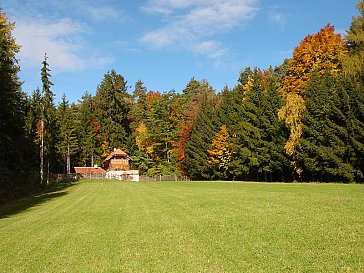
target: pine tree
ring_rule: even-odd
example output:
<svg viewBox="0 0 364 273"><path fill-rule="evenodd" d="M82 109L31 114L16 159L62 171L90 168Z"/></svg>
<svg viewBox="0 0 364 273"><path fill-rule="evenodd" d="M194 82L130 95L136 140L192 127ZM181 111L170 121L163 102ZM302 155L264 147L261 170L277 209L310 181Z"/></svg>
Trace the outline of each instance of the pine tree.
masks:
<svg viewBox="0 0 364 273"><path fill-rule="evenodd" d="M303 171L302 175L306 180L332 182L332 181L349 182L354 181L357 177L362 175L352 164L350 157L350 106L350 99L346 89L342 85L339 78L335 78L331 76L319 76L317 73L311 80L305 91L305 99L307 102L307 110L305 114L304 131L299 147L299 157L302 164Z"/></svg>
<svg viewBox="0 0 364 273"><path fill-rule="evenodd" d="M278 89L281 76L271 68L267 71L262 71L256 68L253 70L247 67L241 74L239 78L239 84L231 90L225 90L222 95L222 101L220 113L220 119L221 123L226 124L230 134L229 147L234 151L234 155L228 167L228 176L230 179L249 180L262 180L285 179L282 174L291 172L286 157L283 152L283 147L286 140L286 131L283 126L283 123L279 121L276 113L281 106L282 102Z"/></svg>
<svg viewBox="0 0 364 273"><path fill-rule="evenodd" d="M212 96L216 93L206 80L200 82L193 78L187 83L185 90L184 88L183 93L177 100L177 104L179 111L180 115L177 117L180 121L177 126L177 139L175 143L176 158L179 170L186 174L188 173L183 167L186 154L186 145L196 121L199 116L204 98L210 95Z"/></svg>
<svg viewBox="0 0 364 273"><path fill-rule="evenodd" d="M77 126L77 131L79 147L79 154L78 163L84 166L93 166L101 163L101 141L100 126L96 118L95 111L94 102L93 98L89 92L85 92L80 101L78 105L77 118L78 122Z"/></svg>
<svg viewBox="0 0 364 273"><path fill-rule="evenodd" d="M6 190L24 187L27 181L27 177L29 170L29 164L27 160L27 155L33 152L28 150L30 146L25 137L25 126L26 96L21 90L21 84L17 75L20 70L16 56L20 50L20 46L16 44L15 40L12 35L15 25L8 22L7 16L0 7L0 100L0 189Z"/></svg>
<svg viewBox="0 0 364 273"><path fill-rule="evenodd" d="M344 109L347 122L348 133L350 140L350 148L349 155L350 161L356 170L359 170L361 174L356 175L356 182L362 182L364 173L364 87L363 82L354 80L348 77L341 78L341 84L340 88L344 89L347 94L349 102L346 104L346 108Z"/></svg>
<svg viewBox="0 0 364 273"><path fill-rule="evenodd" d="M71 174L71 156L75 155L78 149L78 142L76 134L77 127L76 110L74 105L70 106L68 101L63 94L61 102L58 108L57 114L58 118L57 120L59 131L58 141L57 146L58 152L62 157L64 164L65 168L64 169L64 173Z"/></svg>
<svg viewBox="0 0 364 273"><path fill-rule="evenodd" d="M355 78L359 78L362 81L364 81L364 0L357 1L357 8L360 12L360 16L352 18L351 25L345 36L346 44L348 48L348 53L347 57L344 62L345 68L345 72L346 74Z"/></svg>
<svg viewBox="0 0 364 273"><path fill-rule="evenodd" d="M98 87L94 101L95 103L95 110L98 124L100 125L100 131L103 144L103 155L107 154L111 149L119 147L120 148L126 149L130 133L130 125L129 114L132 103L132 97L127 92L128 86L124 78L113 70L105 74L101 83Z"/></svg>
<svg viewBox="0 0 364 273"><path fill-rule="evenodd" d="M49 184L51 168L56 171L57 166L56 161L58 160L55 147L56 143L57 130L56 125L56 111L54 103L54 93L50 90L53 84L50 80L50 71L48 61L47 63L48 58L45 54L42 64L41 74L42 86L41 113L39 124L40 148L40 172L41 184ZM46 179L44 179L45 171L46 173Z"/></svg>
<svg viewBox="0 0 364 273"><path fill-rule="evenodd" d="M212 179L214 176L213 166L209 164L210 156L208 152L211 148L211 144L215 134L218 130L220 123L218 120L218 115L217 111L220 101L219 97L214 93L208 93L203 95L199 114L194 124L188 140L185 146L185 157L183 163L183 167L191 178L195 180L206 179Z"/></svg>
<svg viewBox="0 0 364 273"><path fill-rule="evenodd" d="M150 144L149 149L152 153L147 152L154 164L153 168L157 170L157 173L162 171L166 173L170 172L175 173L175 165L174 144L176 140L176 128L177 126L176 121L173 117L174 108L173 103L176 95L174 91L170 91L162 94L158 92L149 92L147 98L148 104L146 128L147 139ZM150 170L152 172L156 171Z"/></svg>

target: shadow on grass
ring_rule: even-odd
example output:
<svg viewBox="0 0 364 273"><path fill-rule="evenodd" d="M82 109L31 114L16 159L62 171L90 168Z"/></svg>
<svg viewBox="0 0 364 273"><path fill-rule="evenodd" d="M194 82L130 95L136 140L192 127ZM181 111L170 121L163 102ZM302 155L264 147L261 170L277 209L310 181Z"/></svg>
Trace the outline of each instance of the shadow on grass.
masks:
<svg viewBox="0 0 364 273"><path fill-rule="evenodd" d="M76 182L62 182L51 185L45 189L39 192L30 195L30 196L16 200L12 201L7 204L0 205L0 219L9 217L25 211L30 208L41 204L53 199L64 196L64 195L68 194L68 189L76 184Z"/></svg>

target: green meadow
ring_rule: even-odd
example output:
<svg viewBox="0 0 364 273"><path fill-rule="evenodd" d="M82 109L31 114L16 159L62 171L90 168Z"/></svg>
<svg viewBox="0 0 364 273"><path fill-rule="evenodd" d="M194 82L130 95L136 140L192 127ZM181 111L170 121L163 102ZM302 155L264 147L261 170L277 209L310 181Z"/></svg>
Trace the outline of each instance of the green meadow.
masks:
<svg viewBox="0 0 364 273"><path fill-rule="evenodd" d="M364 272L364 185L352 184L303 184L211 182L131 182L83 180L0 208L0 272Z"/></svg>

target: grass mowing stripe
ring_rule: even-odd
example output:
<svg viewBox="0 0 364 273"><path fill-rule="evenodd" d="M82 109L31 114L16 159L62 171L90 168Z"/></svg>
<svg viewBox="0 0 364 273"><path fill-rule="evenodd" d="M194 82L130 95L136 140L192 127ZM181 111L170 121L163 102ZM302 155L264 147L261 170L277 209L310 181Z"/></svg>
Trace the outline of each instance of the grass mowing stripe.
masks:
<svg viewBox="0 0 364 273"><path fill-rule="evenodd" d="M357 272L364 271L364 221L364 185L323 184L277 184L198 182L166 182L132 183L113 181L82 181L56 197L16 214L9 215L0 219L0 233L3 239L0 245L0 272L95 272L128 271L187 272L299 271ZM7 215L0 208L0 215Z"/></svg>

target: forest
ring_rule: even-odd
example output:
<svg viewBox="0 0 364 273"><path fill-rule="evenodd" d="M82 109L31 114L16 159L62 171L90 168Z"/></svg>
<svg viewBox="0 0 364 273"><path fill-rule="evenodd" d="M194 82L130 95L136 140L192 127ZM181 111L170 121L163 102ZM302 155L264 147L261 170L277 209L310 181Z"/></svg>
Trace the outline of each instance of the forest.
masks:
<svg viewBox="0 0 364 273"><path fill-rule="evenodd" d="M217 91L205 80L191 79L181 91L149 91L141 79L131 87L125 78L115 70L107 71L97 87L95 96L86 91L79 101L70 103L65 94L56 106L52 79L51 60L45 54L39 74L41 87L33 91L22 90L22 82L18 75L20 69L16 55L21 49L11 34L17 24L9 22L6 13L0 10L0 194L10 191L28 191L42 184L48 184L52 173L72 173L74 166L87 166L100 165L114 148L121 148L133 158L133 169L138 169L141 174L153 175L162 174L187 175L193 180L205 180L329 182L360 183L364 182L364 0L357 3L360 15L352 18L351 26L344 35L336 34L333 26L329 24L314 34L306 36L294 50L291 58L282 61L281 65L263 70L256 67L242 69L236 85Z"/></svg>

